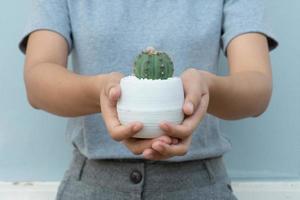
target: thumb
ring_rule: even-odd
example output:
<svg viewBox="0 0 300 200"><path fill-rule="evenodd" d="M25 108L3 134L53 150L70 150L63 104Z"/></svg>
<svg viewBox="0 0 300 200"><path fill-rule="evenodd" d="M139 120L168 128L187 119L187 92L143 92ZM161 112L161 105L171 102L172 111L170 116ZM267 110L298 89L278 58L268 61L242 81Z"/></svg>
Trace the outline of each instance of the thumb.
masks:
<svg viewBox="0 0 300 200"><path fill-rule="evenodd" d="M105 84L104 89L104 95L108 97L110 101L111 100L115 100L119 98L121 94L121 91L120 82L123 76L123 74L117 72L113 72L108 75L108 79Z"/></svg>
<svg viewBox="0 0 300 200"><path fill-rule="evenodd" d="M188 115L192 115L195 111L197 107L199 104L199 100L197 99L200 99L196 97L194 93L194 95L190 94L188 94L185 99L183 107L183 110L184 114Z"/></svg>
<svg viewBox="0 0 300 200"><path fill-rule="evenodd" d="M120 98L121 94L121 89L120 85L116 85L112 86L109 90L108 95L109 100L114 101L116 101Z"/></svg>

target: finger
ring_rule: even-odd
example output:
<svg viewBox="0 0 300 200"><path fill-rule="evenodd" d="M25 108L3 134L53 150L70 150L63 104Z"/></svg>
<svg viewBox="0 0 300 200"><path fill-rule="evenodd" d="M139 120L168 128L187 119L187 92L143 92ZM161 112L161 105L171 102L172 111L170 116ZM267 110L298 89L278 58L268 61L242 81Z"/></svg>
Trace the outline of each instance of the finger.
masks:
<svg viewBox="0 0 300 200"><path fill-rule="evenodd" d="M115 127L109 126L109 128L110 134L113 139L117 141L120 141L128 139L132 137L138 133L143 128L143 124L139 122L135 122L125 125L121 125L113 126Z"/></svg>
<svg viewBox="0 0 300 200"><path fill-rule="evenodd" d="M153 143L152 146L152 148L161 154L165 157L182 156L186 154L188 150L188 147L190 143L191 139L191 137L189 137L189 138L176 145L169 145L158 141Z"/></svg>
<svg viewBox="0 0 300 200"><path fill-rule="evenodd" d="M144 150L143 155L145 159L154 160L164 160L170 157L166 157L162 155L158 152L154 150L151 148Z"/></svg>
<svg viewBox="0 0 300 200"><path fill-rule="evenodd" d="M183 124L174 124L166 122L160 123L160 127L165 133L171 137L180 138L182 139L187 137L191 135L203 118L204 117L207 110L208 103L209 99L209 95L204 95L201 99L200 105L198 107L196 111L192 116L186 117L182 123Z"/></svg>
<svg viewBox="0 0 300 200"><path fill-rule="evenodd" d="M105 95L105 96L109 97L110 90L115 87L120 85L120 83L121 79L125 76L124 75L118 72L113 72L109 74L109 77L105 86L103 92Z"/></svg>
<svg viewBox="0 0 300 200"><path fill-rule="evenodd" d="M102 116L106 125L107 128L112 138L117 141L120 141L133 136L139 131L143 128L143 124L139 122L133 122L129 124L125 125L122 125L119 120L116 108L116 103L110 100L109 97L103 96L100 103L101 104L101 108ZM119 94L120 96L120 90L119 86L115 85L117 86L112 87L112 90L109 95L112 99L118 97Z"/></svg>
<svg viewBox="0 0 300 200"><path fill-rule="evenodd" d="M125 144L129 150L130 150L135 154L137 155L142 154L145 149L150 148L151 148L153 142L158 141L160 141L167 144L171 144L172 140L169 136L159 136L161 137L150 139L145 139L133 138L129 138L125 140L124 139L121 143Z"/></svg>
<svg viewBox="0 0 300 200"><path fill-rule="evenodd" d="M103 121L105 121L108 128L111 128L120 125L120 123L118 119L117 110L116 112L116 107L111 104L109 99L105 96L103 97L102 97L100 102L101 108L102 117L106 120Z"/></svg>
<svg viewBox="0 0 300 200"><path fill-rule="evenodd" d="M132 122L132 123L125 125L120 125L113 127L109 128L111 129L111 136L114 140L118 141L122 141L122 140L131 138L132 137L138 133L143 128L143 124L139 122Z"/></svg>
<svg viewBox="0 0 300 200"><path fill-rule="evenodd" d="M170 157L166 156L163 156L162 154L155 150L151 148L152 149L148 150L149 152L148 157L147 159L147 150L146 153L146 159L155 160L164 160ZM154 140L154 142L157 141L162 142L166 144L172 145L173 144L178 144L179 140L176 138L172 138L168 136L164 135L165 136L162 136ZM143 153L144 154L145 150Z"/></svg>
<svg viewBox="0 0 300 200"><path fill-rule="evenodd" d="M102 116L107 127L108 131L113 139L117 141L120 141L133 136L139 131L143 129L143 124L139 122L133 122L129 124L125 125L121 125L120 120L119 122L118 115L116 109L116 107L111 104L107 98L102 98L101 102L100 102L102 110Z"/></svg>
<svg viewBox="0 0 300 200"><path fill-rule="evenodd" d="M185 97L183 108L183 110L184 114L188 115L192 115L195 111L195 110L198 106L200 102L201 94L199 88L200 87L195 84L190 82L190 80L184 80L183 83L184 83L183 85L184 89Z"/></svg>
<svg viewBox="0 0 300 200"><path fill-rule="evenodd" d="M116 105L116 104L119 99L121 95L121 89L120 85L116 85L112 87L111 87L109 91L109 97L108 95L110 102L111 100L112 105Z"/></svg>
<svg viewBox="0 0 300 200"><path fill-rule="evenodd" d="M191 135L193 130L192 127L185 125L187 124L180 124L182 125L173 124L168 122L164 122L160 124L160 128L165 132L165 134L173 138L178 138L183 139Z"/></svg>
<svg viewBox="0 0 300 200"><path fill-rule="evenodd" d="M183 106L183 111L185 115L192 115L194 112L194 104L189 100L185 100L185 102Z"/></svg>
<svg viewBox="0 0 300 200"><path fill-rule="evenodd" d="M121 80L124 76L122 73L116 72L111 72L108 77L109 77L107 81L107 83L104 89L104 94L105 92L106 96L110 96L107 94L109 94L109 90L113 87L117 85L119 85Z"/></svg>
<svg viewBox="0 0 300 200"><path fill-rule="evenodd" d="M154 155L153 157L154 153L154 150L150 149L152 148L148 148L144 150L143 153L144 158L152 160L150 159L153 159Z"/></svg>
<svg viewBox="0 0 300 200"><path fill-rule="evenodd" d="M120 141L133 136L134 135L143 128L143 125L139 122L134 122L127 125L122 125L119 120L116 108L116 105L118 100L121 95L121 89L119 83L121 79L124 76L120 73L116 72L112 72L110 75L110 79L109 82L104 89L104 91L101 95L101 102L100 100L102 116L105 122L107 128L112 138L118 141Z"/></svg>
<svg viewBox="0 0 300 200"><path fill-rule="evenodd" d="M130 151L136 155L138 155L142 154L145 149L151 148L152 144L155 141L152 139L142 139L132 138L128 138L128 139L121 141Z"/></svg>
<svg viewBox="0 0 300 200"><path fill-rule="evenodd" d="M182 124L186 126L186 127L190 127L194 130L202 120L205 115L206 114L209 101L209 96L208 94L204 94L201 98L201 101L200 101L198 106L194 114L188 117L184 120Z"/></svg>
<svg viewBox="0 0 300 200"><path fill-rule="evenodd" d="M158 140L166 143L167 144L172 144L173 140L174 139L168 136L164 135L159 137L158 137L153 140L154 141L158 141Z"/></svg>

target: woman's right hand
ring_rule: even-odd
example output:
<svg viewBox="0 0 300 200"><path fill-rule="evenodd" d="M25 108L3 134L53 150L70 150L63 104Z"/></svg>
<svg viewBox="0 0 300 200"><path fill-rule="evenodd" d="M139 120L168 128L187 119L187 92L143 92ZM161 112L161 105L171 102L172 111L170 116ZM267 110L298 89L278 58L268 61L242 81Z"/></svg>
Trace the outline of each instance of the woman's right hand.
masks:
<svg viewBox="0 0 300 200"><path fill-rule="evenodd" d="M100 104L102 115L108 131L110 135L113 139L122 143L130 150L133 154L138 155L142 154L145 149L149 149L154 141L162 141L168 144L172 144L172 139L168 136L162 136L157 138L151 139L143 139L131 138L136 134L143 128L143 124L140 122L133 122L126 125L122 125L118 119L117 108L116 108L118 100L121 95L120 80L125 76L122 74L117 72L113 72L107 75L107 79L104 84L100 93Z"/></svg>

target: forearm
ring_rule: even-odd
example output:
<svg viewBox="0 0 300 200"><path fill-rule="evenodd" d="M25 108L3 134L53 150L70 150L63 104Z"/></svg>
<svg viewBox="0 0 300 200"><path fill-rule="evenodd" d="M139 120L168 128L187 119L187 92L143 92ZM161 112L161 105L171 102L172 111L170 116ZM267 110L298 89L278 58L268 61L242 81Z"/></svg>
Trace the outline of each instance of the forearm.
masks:
<svg viewBox="0 0 300 200"><path fill-rule="evenodd" d="M264 75L263 73L252 71L245 71L237 73L225 77L217 76L211 74L205 73L205 76L209 82L210 101L209 103L208 112L220 118L228 120L239 119L247 117L254 117L259 115L264 112L268 105L271 96L272 90L272 80L271 76Z"/></svg>
<svg viewBox="0 0 300 200"><path fill-rule="evenodd" d="M100 92L103 84L100 83L104 82L107 75L87 76L80 75L70 72L66 68L56 64L48 63L42 63L24 71L24 76L28 99L32 106L38 109L42 109L48 112L61 116L72 117L89 114L100 112Z"/></svg>

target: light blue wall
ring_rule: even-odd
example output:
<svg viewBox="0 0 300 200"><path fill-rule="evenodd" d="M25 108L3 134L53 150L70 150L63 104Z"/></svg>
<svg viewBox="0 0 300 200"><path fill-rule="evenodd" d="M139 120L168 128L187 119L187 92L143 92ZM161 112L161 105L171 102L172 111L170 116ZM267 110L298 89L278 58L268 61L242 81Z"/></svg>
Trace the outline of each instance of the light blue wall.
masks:
<svg viewBox="0 0 300 200"><path fill-rule="evenodd" d="M295 0L291 0L287 2L276 0L267 0L267 9L272 27L280 43L280 47L271 54L273 69L273 96L268 111L259 118L230 122L225 122L222 124L224 132L230 137L234 148L226 157L230 174L233 178L254 179L300 179L300 173L300 87L300 12L300 1Z"/></svg>
<svg viewBox="0 0 300 200"><path fill-rule="evenodd" d="M235 179L300 179L300 91L299 87L300 83L300 23L300 2L296 0L291 0L287 3L279 0L267 0L267 7L274 32L278 37L281 46L272 55L274 82L273 98L267 112L259 118L230 122L222 122L223 131L230 139L233 145L233 150L225 156L230 175ZM0 9L0 102L0 181L34 180L43 181L55 181L60 180L71 158L70 146L66 143L64 134L66 119L54 116L41 111L34 110L28 105L25 93L22 73L24 56L16 49L29 10L28 1L11 0L1 4Z"/></svg>
<svg viewBox="0 0 300 200"><path fill-rule="evenodd" d="M64 133L66 120L43 112L32 109L27 102L23 80L23 68L24 56L17 50L17 45L22 33L27 16L29 12L29 0L24 1L14 0L1 2L0 11L0 100L0 181L32 180L49 181L55 181L60 179L70 159L70 147L66 145Z"/></svg>

